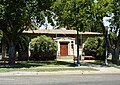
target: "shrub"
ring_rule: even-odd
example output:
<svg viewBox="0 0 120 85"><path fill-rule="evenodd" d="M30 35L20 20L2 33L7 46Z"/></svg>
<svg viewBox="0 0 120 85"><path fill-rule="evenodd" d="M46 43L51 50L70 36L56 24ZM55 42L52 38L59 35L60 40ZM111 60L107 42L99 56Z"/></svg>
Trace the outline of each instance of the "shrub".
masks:
<svg viewBox="0 0 120 85"><path fill-rule="evenodd" d="M40 36L38 36L38 37L31 40L30 44L30 48L32 55L33 59L38 60L43 60L54 59L55 55L54 54L56 53L57 49L57 45L55 41L50 37L48 37L44 35Z"/></svg>
<svg viewBox="0 0 120 85"><path fill-rule="evenodd" d="M97 59L104 59L105 52L104 45L104 41L103 37L93 37L95 38L91 37L93 38L88 38L85 43L83 50L83 53L88 56L93 56Z"/></svg>

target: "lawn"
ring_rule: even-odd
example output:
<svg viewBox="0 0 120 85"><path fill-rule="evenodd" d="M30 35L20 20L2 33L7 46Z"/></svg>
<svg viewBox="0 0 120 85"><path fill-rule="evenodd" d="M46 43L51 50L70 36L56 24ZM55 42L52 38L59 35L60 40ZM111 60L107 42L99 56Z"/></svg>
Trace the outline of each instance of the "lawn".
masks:
<svg viewBox="0 0 120 85"><path fill-rule="evenodd" d="M96 69L90 68L81 68L83 67L79 68L75 67L73 63L66 62L62 61L56 61L58 62L54 61L23 61L21 62L17 62L15 65L11 66L7 65L9 64L5 64L1 62L0 65L0 72L4 72L19 71L29 71L44 72L59 71L74 70L86 70L90 71L88 70L96 71Z"/></svg>
<svg viewBox="0 0 120 85"><path fill-rule="evenodd" d="M0 62L0 67L3 68L25 68L38 67L54 67L63 66L68 67L72 67L75 65L73 63L62 61L17 61L15 65L10 66L6 63Z"/></svg>
<svg viewBox="0 0 120 85"><path fill-rule="evenodd" d="M87 62L91 64L92 64L105 66L105 62L102 60L98 60L90 61L92 60L88 61ZM113 64L111 60L109 58L108 61L108 65L106 66L113 67L120 69L120 63L116 64Z"/></svg>

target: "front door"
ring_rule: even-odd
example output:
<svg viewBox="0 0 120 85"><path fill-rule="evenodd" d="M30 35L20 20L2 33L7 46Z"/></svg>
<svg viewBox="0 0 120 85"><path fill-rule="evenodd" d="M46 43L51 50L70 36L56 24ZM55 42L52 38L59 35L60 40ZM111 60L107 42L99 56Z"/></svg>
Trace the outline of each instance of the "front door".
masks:
<svg viewBox="0 0 120 85"><path fill-rule="evenodd" d="M60 45L60 56L68 56L68 42L61 42Z"/></svg>

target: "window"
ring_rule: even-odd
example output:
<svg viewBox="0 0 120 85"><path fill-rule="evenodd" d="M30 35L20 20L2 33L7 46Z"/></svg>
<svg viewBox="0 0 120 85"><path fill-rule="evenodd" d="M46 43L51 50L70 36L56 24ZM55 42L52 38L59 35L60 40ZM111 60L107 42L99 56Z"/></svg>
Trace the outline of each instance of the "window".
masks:
<svg viewBox="0 0 120 85"><path fill-rule="evenodd" d="M79 45L82 46L82 39L79 39Z"/></svg>
<svg viewBox="0 0 120 85"><path fill-rule="evenodd" d="M71 48L74 49L74 44L72 40L71 43Z"/></svg>

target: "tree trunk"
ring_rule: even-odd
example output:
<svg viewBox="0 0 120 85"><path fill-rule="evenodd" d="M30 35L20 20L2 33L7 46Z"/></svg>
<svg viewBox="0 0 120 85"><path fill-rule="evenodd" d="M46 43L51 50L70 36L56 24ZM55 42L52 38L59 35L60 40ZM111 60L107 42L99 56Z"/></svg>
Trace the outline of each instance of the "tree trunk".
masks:
<svg viewBox="0 0 120 85"><path fill-rule="evenodd" d="M119 32L118 39L115 41L117 41L116 45L114 42L115 46L115 48L113 50L112 45L110 42L110 39L108 37L106 38L107 44L112 54L112 63L117 64L119 61L119 54L120 48L119 44L120 40L120 30ZM103 35L105 38L106 34L106 30L104 25L103 22L100 22L101 27L102 27Z"/></svg>
<svg viewBox="0 0 120 85"><path fill-rule="evenodd" d="M3 36L2 43L2 58L3 60L6 56L6 48L7 44Z"/></svg>
<svg viewBox="0 0 120 85"><path fill-rule="evenodd" d="M119 50L116 48L112 53L112 63L117 64L119 61Z"/></svg>
<svg viewBox="0 0 120 85"><path fill-rule="evenodd" d="M15 63L16 51L15 46L12 40L11 42L10 40L9 45L9 63L10 65L14 65Z"/></svg>

